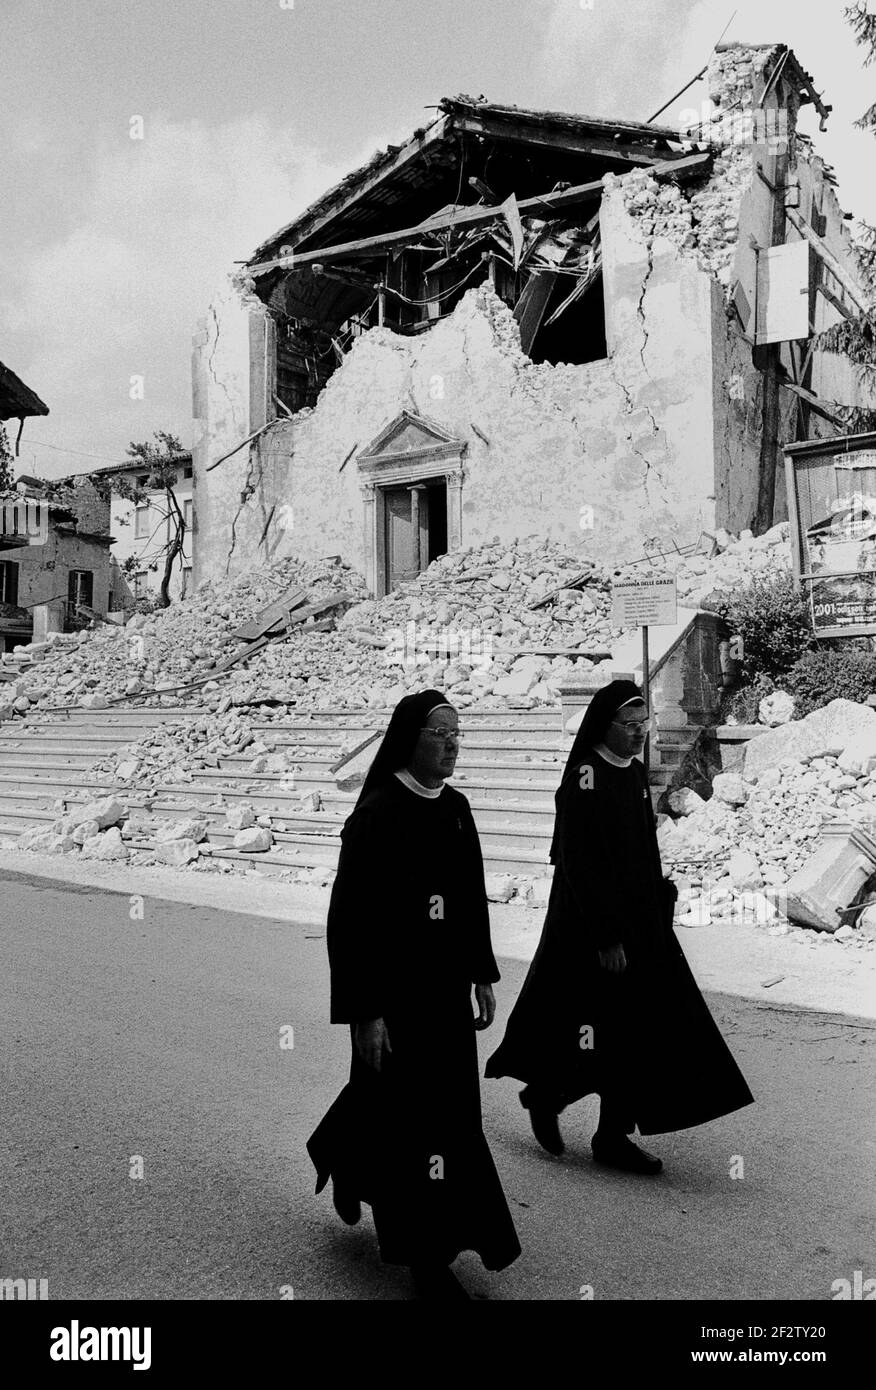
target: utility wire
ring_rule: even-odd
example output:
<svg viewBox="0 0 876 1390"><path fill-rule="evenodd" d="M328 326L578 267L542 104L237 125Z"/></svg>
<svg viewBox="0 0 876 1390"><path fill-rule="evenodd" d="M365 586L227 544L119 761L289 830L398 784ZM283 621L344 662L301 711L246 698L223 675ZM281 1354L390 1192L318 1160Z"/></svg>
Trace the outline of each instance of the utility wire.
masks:
<svg viewBox="0 0 876 1390"><path fill-rule="evenodd" d="M67 446L59 446L43 441L23 438L20 442L22 445L26 444L33 447L42 447L87 458L92 458L115 464L126 462L118 459L113 459L106 456L89 453L74 449ZM131 467L137 467L136 463L132 462Z"/></svg>
<svg viewBox="0 0 876 1390"><path fill-rule="evenodd" d="M651 123L676 100L707 72L709 62L716 49L735 18L737 11L734 11L715 43L703 68L653 114L647 119L646 123Z"/></svg>

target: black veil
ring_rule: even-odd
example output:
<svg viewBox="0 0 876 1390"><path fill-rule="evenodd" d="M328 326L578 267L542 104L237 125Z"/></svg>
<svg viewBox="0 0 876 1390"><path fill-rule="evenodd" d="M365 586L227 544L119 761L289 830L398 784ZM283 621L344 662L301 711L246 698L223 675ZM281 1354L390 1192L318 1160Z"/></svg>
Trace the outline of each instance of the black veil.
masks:
<svg viewBox="0 0 876 1390"><path fill-rule="evenodd" d="M623 705L634 700L645 700L642 691L632 680L615 680L598 690L593 697L575 736L556 797L559 817L559 799L568 779L575 773L586 752L602 741L609 725ZM555 864L558 839L556 822L550 853L550 861Z"/></svg>

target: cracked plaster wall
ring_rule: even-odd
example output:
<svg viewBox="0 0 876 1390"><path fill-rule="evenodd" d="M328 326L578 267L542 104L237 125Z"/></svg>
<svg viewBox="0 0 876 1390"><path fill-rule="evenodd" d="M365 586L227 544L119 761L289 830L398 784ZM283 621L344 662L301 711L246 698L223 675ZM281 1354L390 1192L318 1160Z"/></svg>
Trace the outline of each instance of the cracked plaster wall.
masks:
<svg viewBox="0 0 876 1390"><path fill-rule="evenodd" d="M338 553L364 572L363 504L355 458L404 408L438 421L466 444L462 545L535 533L567 542L600 560L618 562L640 556L645 538L692 540L713 520L709 357L710 307L707 278L659 246L653 256L630 233L630 219L618 198L607 196L602 215L609 359L580 365L533 364L520 348L517 326L506 306L485 286L470 290L451 315L417 338L375 328L358 340L313 407L277 424L256 444L205 474L204 466L246 435L253 423L241 411L249 385L247 353L252 305L226 305L230 312L211 315L196 346L196 406L205 432L195 451L197 533L195 582L289 553L310 557Z"/></svg>
<svg viewBox="0 0 876 1390"><path fill-rule="evenodd" d="M709 94L717 110L708 132L728 141L717 146L710 179L692 192L659 181L642 169L609 184L619 189L644 245L655 259L671 245L683 261L694 264L708 275L711 304L711 349L714 365L711 411L716 524L734 532L752 524L756 512L763 423L763 378L730 300L735 296L754 313L756 258L751 236L764 248L772 242L772 193L756 171L757 163L774 183L779 134L786 142L790 173L799 180L799 215L811 222L813 207L827 218L822 238L855 280L859 280L847 224L822 160L815 153L809 140L797 133L797 97L786 90L780 98L776 84L764 102L765 114L745 124L744 115L758 110L756 100L763 88L765 66L774 62L778 51L739 46L715 54L709 65ZM811 389L826 401L860 401L861 390L848 363L832 354L814 353ZM788 390L779 390L779 444L796 439L798 399ZM788 517L781 454L779 458L773 522ZM816 332L836 321L840 315L818 294L814 322ZM808 428L810 438L836 434L835 426L811 412ZM780 358L794 379L789 345L783 345ZM788 223L788 241L798 236Z"/></svg>
<svg viewBox="0 0 876 1390"><path fill-rule="evenodd" d="M251 381L253 370L253 342L264 329L265 309L257 297L240 292L230 279L215 296L193 339L192 364L193 406L193 443L194 584L225 570L212 544L213 527L222 527L225 550L235 552L234 517L243 506L241 495L249 492L258 457L245 447L211 473L206 471L209 464L242 442L264 418L264 402L260 418L254 421Z"/></svg>
<svg viewBox="0 0 876 1390"><path fill-rule="evenodd" d="M375 328L358 340L313 407L282 423L208 475L204 468L264 421L263 305L229 286L202 323L194 354L195 446L195 582L289 553L309 557L338 553L364 571L363 506L355 457L405 408L439 421L466 444L462 545L532 533L580 544L595 558L613 563L639 556L646 537L689 543L718 525L734 531L750 525L755 512L761 447L763 382L729 302L738 284L753 310L755 261L748 236L767 246L771 238L771 196L754 171L758 159L771 170L769 146L735 138L717 151L710 179L689 191L642 172L606 177L601 215L608 360L579 365L533 364L521 351L514 317L485 286L469 291L453 313L417 338ZM800 178L800 213L808 218L814 196L828 218L825 240L855 276L849 233L821 162L796 135L796 98L786 92L792 167ZM751 102L774 51L737 47L716 55L710 66L710 94L725 111ZM814 363L813 390L848 400L848 370L821 353ZM780 391L780 440L795 438L797 399ZM782 467L778 469L775 520L786 516ZM830 323L836 312L819 297L817 327ZM812 414L810 434L835 433L833 427ZM581 507L593 508L593 529L581 527ZM774 88L765 105L775 111L779 98Z"/></svg>

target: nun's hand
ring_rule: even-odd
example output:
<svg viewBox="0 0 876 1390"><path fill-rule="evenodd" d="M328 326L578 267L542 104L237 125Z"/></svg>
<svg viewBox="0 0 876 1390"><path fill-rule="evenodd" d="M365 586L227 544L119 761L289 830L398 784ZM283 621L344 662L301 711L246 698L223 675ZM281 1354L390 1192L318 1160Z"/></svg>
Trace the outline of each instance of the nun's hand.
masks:
<svg viewBox="0 0 876 1390"><path fill-rule="evenodd" d="M623 973L626 969L627 963L622 943L613 946L598 952L601 966L612 973Z"/></svg>
<svg viewBox="0 0 876 1390"><path fill-rule="evenodd" d="M355 1027L355 1043L360 1058L370 1067L379 1072L382 1068L384 1056L392 1051L386 1026L382 1017L365 1022L357 1023Z"/></svg>
<svg viewBox="0 0 876 1390"><path fill-rule="evenodd" d="M495 1017L496 1005L494 993L491 984L475 984L475 998L479 1013L473 1024L477 1030L487 1029L492 1023Z"/></svg>

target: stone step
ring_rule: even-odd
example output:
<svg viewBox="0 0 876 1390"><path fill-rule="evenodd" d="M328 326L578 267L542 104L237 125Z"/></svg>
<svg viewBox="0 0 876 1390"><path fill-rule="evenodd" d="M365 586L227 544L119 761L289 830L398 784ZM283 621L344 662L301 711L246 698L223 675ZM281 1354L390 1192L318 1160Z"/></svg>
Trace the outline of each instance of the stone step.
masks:
<svg viewBox="0 0 876 1390"><path fill-rule="evenodd" d="M230 845L209 844L208 848L212 858L229 860L241 868L251 867L269 875L275 876L294 869L324 867L336 869L340 845L339 837L298 834L276 835L274 845L268 852L237 851ZM548 862L549 838L545 835L537 847L516 841L511 836L481 836L485 872L526 875L539 877L549 876L552 871ZM15 821L4 814L0 818L0 834L14 840L26 827L25 823ZM138 838L127 842L131 848L150 849L149 840ZM53 817L45 816L28 824L50 824Z"/></svg>
<svg viewBox="0 0 876 1390"><path fill-rule="evenodd" d="M73 724L93 723L95 727L120 723L128 723L138 726L172 722L178 719L193 720L210 717L211 713L206 707L200 706L169 707L165 706L143 707L116 706L103 710L83 709L72 707L30 711L21 723L44 722Z"/></svg>
<svg viewBox="0 0 876 1390"><path fill-rule="evenodd" d="M58 724L47 724L41 728L23 728L19 734L5 728L0 733L0 753L21 744L28 748L97 748L110 750L134 741L143 735L107 730L87 730L78 724L67 730Z"/></svg>
<svg viewBox="0 0 876 1390"><path fill-rule="evenodd" d="M661 746L651 750L650 766L653 770L659 767L669 768L676 770L682 766L693 745L686 747L675 746L667 749Z"/></svg>
<svg viewBox="0 0 876 1390"><path fill-rule="evenodd" d="M489 728L482 726L467 728L463 726L463 745L479 748L510 748L522 744L528 748L558 748L565 745L565 736L560 728ZM349 735L362 734L363 739L370 731L366 725L360 730L353 728L312 728L306 724L290 727L280 724L268 724L268 726L252 728L257 741L283 748L299 744L337 748L346 742L356 741Z"/></svg>
<svg viewBox="0 0 876 1390"><path fill-rule="evenodd" d="M494 751L502 756L491 756L492 749L470 749L467 744L464 753L460 754L457 765L461 770L486 768L501 769L531 768L550 771L565 762L566 753L562 749L550 754L549 750L499 749ZM296 766L314 771L328 768L337 761L337 752L324 756L305 754L295 754L292 760ZM219 770L226 771L245 776L253 760L250 752L219 757Z"/></svg>
<svg viewBox="0 0 876 1390"><path fill-rule="evenodd" d="M16 837L26 828L44 824L47 829L57 817L55 812L48 810L39 810L2 806L0 810L0 835Z"/></svg>
<svg viewBox="0 0 876 1390"><path fill-rule="evenodd" d="M486 770L470 767L456 772L451 783L466 793L468 787L475 785L491 792L520 789L554 793L559 782L560 765L532 769L532 765L513 765L507 770L494 761L485 764ZM334 780L311 767L305 767L293 774L296 787L308 790L334 789ZM260 793L280 783L282 778L269 774L249 774L243 772L234 775L232 786L241 791L251 786ZM193 773L191 783L174 784L174 790L197 786L209 786L228 785L231 774L220 770L204 769Z"/></svg>
<svg viewBox="0 0 876 1390"><path fill-rule="evenodd" d="M512 830L523 835L552 832L554 817L553 803L494 803L469 798L478 831L494 828ZM355 802L355 796L340 802L337 795L324 799L325 809L317 812L304 812L295 798L290 796L287 806L275 803L263 812L298 829L319 833L324 829L326 833L339 833ZM221 829L228 808L201 804L195 809L157 798L152 805L151 815L162 819L181 820L195 814L205 817L210 825Z"/></svg>
<svg viewBox="0 0 876 1390"><path fill-rule="evenodd" d="M159 796L188 796L204 805L221 793L229 800L250 802L259 808L282 803L285 795L297 804L303 791L319 790L323 797L340 796L333 781L306 774L295 776L296 792L286 794L279 791L279 779L264 776L240 779L237 785L229 785L216 773L210 781L205 773L198 773L192 783L170 783L160 786ZM507 798L512 802L550 804L559 779L555 777L541 785L536 781L465 779L455 776L452 783L471 800L478 795L492 806L504 808ZM358 792L348 793L351 806L357 798ZM246 790L251 785L255 790Z"/></svg>
<svg viewBox="0 0 876 1390"><path fill-rule="evenodd" d="M38 769L30 774L26 769L16 773L3 772L0 776L0 797L14 795L21 791L43 792L47 796L59 796L69 790L87 790L96 796L104 796L118 790L118 783L101 775L93 775L69 769L63 770L63 775L58 776L53 772L43 775Z"/></svg>
<svg viewBox="0 0 876 1390"><path fill-rule="evenodd" d="M303 842L294 848L285 846L282 853L272 850L261 853L250 853L228 849L216 849L210 857L219 860L229 860L238 867L255 869L268 876L279 876L286 872L304 868L336 868L338 851L331 845L315 845ZM552 869L540 852L508 849L483 855L485 872L511 874L538 877L550 877Z"/></svg>
<svg viewBox="0 0 876 1390"><path fill-rule="evenodd" d="M96 762L108 755L105 749L93 749L87 752L69 752L65 755L59 751L43 753L33 750L3 753L2 764L5 769L25 769L44 770L50 773L64 770L88 772Z"/></svg>
<svg viewBox="0 0 876 1390"><path fill-rule="evenodd" d="M72 790L83 789L98 798L114 793L130 801L131 792L106 774L83 773L65 766L58 771L41 768L0 773L0 799L17 798L20 791L55 799ZM262 774L239 777L232 780L218 771L204 770L193 775L192 782L162 784L158 795L188 796L201 802L208 802L220 792L229 799L250 801L259 807L284 800L279 778ZM452 782L470 798L479 794L497 804L496 798L525 802L551 800L560 778L554 773L547 775L541 774L523 779L510 777L492 778L455 776ZM305 772L295 776L296 792L289 794L297 802L304 790L319 790L324 796L340 795L332 779ZM350 793L351 804L359 793Z"/></svg>
<svg viewBox="0 0 876 1390"><path fill-rule="evenodd" d="M207 706L144 706L118 705L102 710L92 710L69 707L31 712L26 718L48 718L65 722L114 721L145 723L172 722L176 719L196 720L215 716ZM316 727L345 727L360 724L386 726L393 711L389 708L374 708L306 710L291 706L284 707L284 713L276 719L265 717L259 705L231 705L229 712L265 727L272 727L284 720ZM461 718L478 724L486 723L498 727L521 727L553 728L561 727L561 714L559 706L553 709L498 710L467 707L461 711Z"/></svg>
<svg viewBox="0 0 876 1390"><path fill-rule="evenodd" d="M515 851L540 852L546 857L553 828L552 816L543 816L537 824L532 817L521 817L519 821L482 813L475 818L483 854L487 856L495 850L504 850L511 846ZM287 831L272 830L274 844L278 849L287 846L337 844L346 816L313 814L309 815L300 814L281 817L288 825ZM58 815L53 810L9 806L0 808L0 835L16 836L29 827L39 825L49 828ZM223 826L224 812L201 811L208 821L208 844L222 848L233 848L236 831ZM193 813L177 807L160 807L156 804L151 813L158 818L167 820L184 819ZM148 837L138 836L136 842L145 844Z"/></svg>
<svg viewBox="0 0 876 1390"><path fill-rule="evenodd" d="M495 850L512 846L516 849L534 851L540 845L549 845L553 826L534 827L528 833L521 833L521 829L512 825L499 823L492 819L477 824L482 851L485 856ZM319 844L340 844L340 831L344 822L344 817L329 817L321 824L318 816L300 818L286 831L272 831L274 842L277 847L313 842ZM208 833L209 843L232 848L236 832L211 823ZM543 849L544 858L548 851Z"/></svg>

